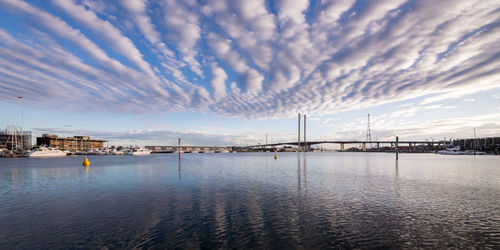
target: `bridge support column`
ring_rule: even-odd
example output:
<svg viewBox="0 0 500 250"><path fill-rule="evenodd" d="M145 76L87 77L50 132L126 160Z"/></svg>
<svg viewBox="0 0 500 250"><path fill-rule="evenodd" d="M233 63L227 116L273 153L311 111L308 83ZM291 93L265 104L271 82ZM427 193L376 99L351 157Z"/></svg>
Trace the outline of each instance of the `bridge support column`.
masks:
<svg viewBox="0 0 500 250"><path fill-rule="evenodd" d="M366 151L366 143L362 143L362 150L365 151Z"/></svg>
<svg viewBox="0 0 500 250"><path fill-rule="evenodd" d="M343 143L340 144L341 148L341 151L345 151L345 144Z"/></svg>
<svg viewBox="0 0 500 250"><path fill-rule="evenodd" d="M378 150L380 145L378 144L381 144L377 142L376 145L376 146Z"/></svg>

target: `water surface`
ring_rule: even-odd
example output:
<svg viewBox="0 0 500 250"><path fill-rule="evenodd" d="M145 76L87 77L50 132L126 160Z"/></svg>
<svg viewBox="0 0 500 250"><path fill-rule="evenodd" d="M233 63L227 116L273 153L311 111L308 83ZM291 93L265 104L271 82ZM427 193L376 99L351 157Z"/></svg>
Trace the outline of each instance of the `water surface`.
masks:
<svg viewBox="0 0 500 250"><path fill-rule="evenodd" d="M146 156L90 156L91 167L82 167L82 156L48 159L0 159L0 249L25 248L189 248L465 248L500 248L500 158L496 156L449 156L429 154L401 154L397 163L394 154L378 153L279 153L276 161L271 153L201 154L183 154L181 161L176 154L161 154Z"/></svg>

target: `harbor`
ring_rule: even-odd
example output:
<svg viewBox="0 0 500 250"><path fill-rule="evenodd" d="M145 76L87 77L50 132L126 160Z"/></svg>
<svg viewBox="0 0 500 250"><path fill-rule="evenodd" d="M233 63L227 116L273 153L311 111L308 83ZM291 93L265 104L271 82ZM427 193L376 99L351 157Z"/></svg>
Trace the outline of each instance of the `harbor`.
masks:
<svg viewBox="0 0 500 250"><path fill-rule="evenodd" d="M36 145L32 146L32 136L31 131L23 131L13 126L0 132L0 157L8 158L27 157L42 157L74 155L143 155L163 153L225 153L248 152L315 152L332 151L332 149L324 149L324 145L338 145L337 152L360 152L413 153L434 153L472 155L480 155L484 154L497 155L500 150L500 137L453 139L436 141L432 140L400 140L398 136L393 140L373 140L367 135L367 140L335 140L307 141L306 116L304 116L303 137L301 137L300 114L299 115L298 140L294 142L282 142L243 146L214 146L192 145L182 145L179 137L177 145L164 146L160 145L148 146L107 146L107 141L102 139L96 139L86 136L60 137L54 134L44 134L36 139Z"/></svg>
<svg viewBox="0 0 500 250"><path fill-rule="evenodd" d="M0 241L0 250L33 249L320 249L500 249L500 1L441 0L437 1L401 0L211 0L193 1L171 0L50 0L0 0Z"/></svg>

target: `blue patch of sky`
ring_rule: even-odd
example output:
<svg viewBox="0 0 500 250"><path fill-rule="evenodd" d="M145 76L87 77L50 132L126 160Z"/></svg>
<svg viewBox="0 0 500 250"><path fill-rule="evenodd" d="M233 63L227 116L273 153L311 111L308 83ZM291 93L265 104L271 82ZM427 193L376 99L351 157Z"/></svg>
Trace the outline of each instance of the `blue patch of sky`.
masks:
<svg viewBox="0 0 500 250"><path fill-rule="evenodd" d="M1 14L0 23L0 28L6 31L13 36L17 36L19 34L26 34L30 29L28 28L27 21L25 18L6 8L4 9L0 8L0 16Z"/></svg>
<svg viewBox="0 0 500 250"><path fill-rule="evenodd" d="M339 21L340 24L345 24L354 18L354 19L361 15L359 14L363 11L369 2L368 0L357 0L350 9L341 14Z"/></svg>
<svg viewBox="0 0 500 250"><path fill-rule="evenodd" d="M313 22L316 16L316 5L318 4L318 0L310 0L308 8L306 9L304 14L306 19L306 22L311 23Z"/></svg>

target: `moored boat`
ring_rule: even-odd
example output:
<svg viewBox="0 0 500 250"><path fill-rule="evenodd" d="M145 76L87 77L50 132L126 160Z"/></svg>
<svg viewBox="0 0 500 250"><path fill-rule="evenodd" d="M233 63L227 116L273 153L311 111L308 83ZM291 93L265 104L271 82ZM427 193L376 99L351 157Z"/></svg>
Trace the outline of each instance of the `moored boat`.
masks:
<svg viewBox="0 0 500 250"><path fill-rule="evenodd" d="M459 147L453 147L455 148L450 148L443 150L438 151L439 154L448 155L463 155L466 153L463 151L461 151Z"/></svg>
<svg viewBox="0 0 500 250"><path fill-rule="evenodd" d="M151 152L151 150L140 147L136 148L135 148L128 152L129 155L149 155Z"/></svg>
<svg viewBox="0 0 500 250"><path fill-rule="evenodd" d="M42 147L38 147L40 148L35 149L26 155L29 157L62 157L67 155L67 152L52 148Z"/></svg>
<svg viewBox="0 0 500 250"><path fill-rule="evenodd" d="M125 153L125 152L120 150L114 149L109 152L113 155L124 155Z"/></svg>

